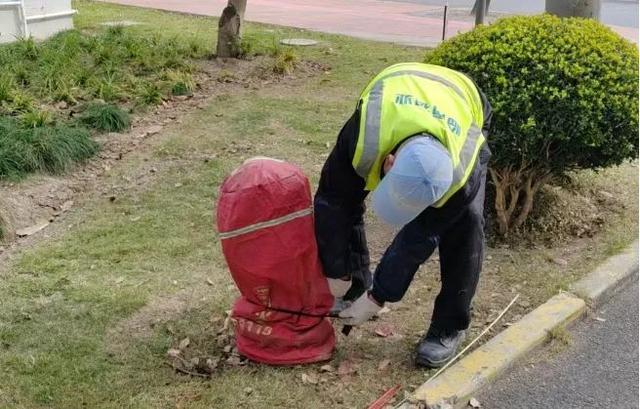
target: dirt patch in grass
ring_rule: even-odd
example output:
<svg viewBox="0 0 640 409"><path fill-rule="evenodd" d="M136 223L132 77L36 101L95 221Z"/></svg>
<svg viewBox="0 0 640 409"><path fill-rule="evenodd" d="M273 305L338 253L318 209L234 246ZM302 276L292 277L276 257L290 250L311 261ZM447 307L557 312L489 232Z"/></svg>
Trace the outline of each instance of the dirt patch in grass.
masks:
<svg viewBox="0 0 640 409"><path fill-rule="evenodd" d="M117 323L107 330L107 351L118 356L123 354L134 344L148 341L154 333L154 328L176 319L192 310L201 306L204 302L203 298L207 292L207 287L202 286L187 290L182 290L172 295L156 297L129 317Z"/></svg>

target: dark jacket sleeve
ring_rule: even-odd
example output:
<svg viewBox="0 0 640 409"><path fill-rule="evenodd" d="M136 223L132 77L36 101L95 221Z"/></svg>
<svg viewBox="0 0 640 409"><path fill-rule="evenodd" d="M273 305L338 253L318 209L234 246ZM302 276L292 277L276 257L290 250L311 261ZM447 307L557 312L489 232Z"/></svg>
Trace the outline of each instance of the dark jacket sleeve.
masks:
<svg viewBox="0 0 640 409"><path fill-rule="evenodd" d="M486 96L480 88L476 86L482 102L483 108L482 106L483 112L483 125L482 130L483 134L488 142L489 130L491 125L492 115L493 115L492 108Z"/></svg>
<svg viewBox="0 0 640 409"><path fill-rule="evenodd" d="M336 144L323 167L318 189L314 198L315 228L320 259L326 276L332 278L337 278L365 274L369 277L369 257L364 230L363 216L365 209L363 202L367 194L365 190L365 181L353 169L352 160L356 145L359 123L359 113L357 110L343 127L338 137Z"/></svg>

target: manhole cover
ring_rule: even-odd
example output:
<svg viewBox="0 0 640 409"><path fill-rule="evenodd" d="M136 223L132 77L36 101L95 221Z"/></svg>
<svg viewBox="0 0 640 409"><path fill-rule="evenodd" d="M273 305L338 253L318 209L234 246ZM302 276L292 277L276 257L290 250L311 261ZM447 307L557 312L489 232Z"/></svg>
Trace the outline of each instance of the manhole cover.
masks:
<svg viewBox="0 0 640 409"><path fill-rule="evenodd" d="M284 45L295 46L310 46L318 44L318 42L314 40L308 39L294 38L290 38L292 39L283 39L279 42Z"/></svg>

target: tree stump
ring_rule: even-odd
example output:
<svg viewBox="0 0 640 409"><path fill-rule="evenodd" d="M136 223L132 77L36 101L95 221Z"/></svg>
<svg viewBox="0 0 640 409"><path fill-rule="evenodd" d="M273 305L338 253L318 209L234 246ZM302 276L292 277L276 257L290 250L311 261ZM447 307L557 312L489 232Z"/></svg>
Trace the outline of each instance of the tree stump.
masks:
<svg viewBox="0 0 640 409"><path fill-rule="evenodd" d="M242 55L241 44L242 29L244 22L244 14L246 6L246 0L229 0L227 5L223 11L219 21L217 48L216 56L222 58L236 58Z"/></svg>

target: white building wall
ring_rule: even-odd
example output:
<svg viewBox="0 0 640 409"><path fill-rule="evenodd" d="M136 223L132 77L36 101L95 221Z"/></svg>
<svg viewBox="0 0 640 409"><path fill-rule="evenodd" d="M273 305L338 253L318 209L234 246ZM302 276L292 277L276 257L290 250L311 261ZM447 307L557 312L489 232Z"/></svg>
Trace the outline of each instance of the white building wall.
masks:
<svg viewBox="0 0 640 409"><path fill-rule="evenodd" d="M73 28L73 21L72 17L75 12L71 7L71 0L24 0L24 5L28 30L30 35L37 39L44 39L60 31ZM24 35L20 19L20 14L18 6L7 6L6 2L16 2L11 0L0 0L0 43L14 41L16 37L20 37Z"/></svg>

